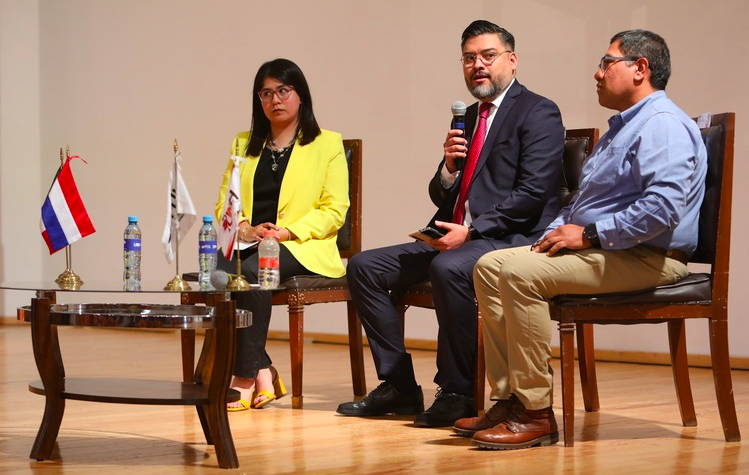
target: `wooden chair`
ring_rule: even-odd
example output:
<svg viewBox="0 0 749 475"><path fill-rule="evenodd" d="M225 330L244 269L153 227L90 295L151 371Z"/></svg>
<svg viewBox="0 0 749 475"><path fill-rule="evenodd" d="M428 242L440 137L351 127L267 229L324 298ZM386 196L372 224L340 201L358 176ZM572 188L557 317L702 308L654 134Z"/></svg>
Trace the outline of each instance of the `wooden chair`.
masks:
<svg viewBox="0 0 749 475"><path fill-rule="evenodd" d="M592 151L593 147L597 141L599 132L597 128L567 129L565 136L565 144L563 158L563 178L559 193L562 205L566 205L578 189L582 163ZM393 299L401 315L401 325L405 326L405 313L408 307L416 307L434 309L431 282L427 280L399 292L393 293ZM485 378L485 365L481 317L480 313L478 317L477 352L474 369L473 395L475 410L480 411L484 410Z"/></svg>
<svg viewBox="0 0 749 475"><path fill-rule="evenodd" d="M285 280L280 284L285 289L273 293L272 305L288 305L292 381L292 406L300 409L303 405L302 387L303 383L303 344L304 310L305 306L317 303L346 302L349 345L354 395L358 397L366 395L362 337L362 328L356 313L349 291L346 276L336 279L319 276L296 276ZM350 206L344 226L338 232L338 247L342 258L348 260L361 250L362 178L362 142L359 138L343 141L350 172Z"/></svg>
<svg viewBox="0 0 749 475"><path fill-rule="evenodd" d="M739 441L740 437L732 389L728 344L728 314L727 316L735 117L734 112L712 115L712 125L702 131L708 154L708 168L705 198L701 208L698 249L690 262L710 265L710 273L692 273L679 283L638 292L590 296L557 296L550 304L551 318L559 322L564 434L565 446L574 446L574 336L577 329L578 351L582 387L586 411L597 411L599 407L594 361L592 324L620 324L667 323L672 369L683 426L696 426L696 418L688 372L685 326L686 319L701 318L708 319L713 373L719 412L726 441Z"/></svg>
<svg viewBox="0 0 749 475"><path fill-rule="evenodd" d="M347 302L347 315L353 390L355 396L360 397L366 395L366 386L363 355L362 328L351 300L346 277L335 279L319 276L295 276L281 282L282 289L273 292L272 304L288 306L291 367L292 408L303 408L303 367L304 306L318 303ZM347 139L343 141L349 169L350 193L350 205L344 225L339 231L337 244L342 258L349 259L361 250L362 176L362 139ZM183 377L188 378L193 371L194 353L194 331L184 330L182 334L183 362ZM192 293L182 293L182 303L200 303L200 294Z"/></svg>

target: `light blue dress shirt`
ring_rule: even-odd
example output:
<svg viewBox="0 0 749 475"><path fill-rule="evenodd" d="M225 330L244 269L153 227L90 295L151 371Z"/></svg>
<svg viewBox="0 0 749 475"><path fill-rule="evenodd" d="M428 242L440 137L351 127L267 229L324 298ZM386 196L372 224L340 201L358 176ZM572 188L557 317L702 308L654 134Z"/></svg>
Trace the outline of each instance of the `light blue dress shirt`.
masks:
<svg viewBox="0 0 749 475"><path fill-rule="evenodd" d="M707 165L706 150L696 123L672 102L663 91L656 91L627 110L609 118L609 129L601 138L583 167L579 194L574 199L547 228L547 232L563 224L585 225L595 222L602 249L625 249L644 244L664 249L679 249L691 256L697 246L699 214L704 194Z"/></svg>

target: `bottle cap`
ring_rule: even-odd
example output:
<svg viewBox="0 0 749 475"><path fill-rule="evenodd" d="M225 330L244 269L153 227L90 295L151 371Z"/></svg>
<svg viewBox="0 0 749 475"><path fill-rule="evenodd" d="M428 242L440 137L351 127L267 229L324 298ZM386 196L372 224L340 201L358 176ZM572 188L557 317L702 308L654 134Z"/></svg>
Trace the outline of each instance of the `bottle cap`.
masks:
<svg viewBox="0 0 749 475"><path fill-rule="evenodd" d="M213 217L209 215L205 215L204 217L203 215L203 222L206 223L212 223L213 221Z"/></svg>
<svg viewBox="0 0 749 475"><path fill-rule="evenodd" d="M274 237L274 231L270 229L265 229L263 232L263 237Z"/></svg>
<svg viewBox="0 0 749 475"><path fill-rule="evenodd" d="M138 221L138 217L136 216L128 216L128 222L131 223L137 223Z"/></svg>

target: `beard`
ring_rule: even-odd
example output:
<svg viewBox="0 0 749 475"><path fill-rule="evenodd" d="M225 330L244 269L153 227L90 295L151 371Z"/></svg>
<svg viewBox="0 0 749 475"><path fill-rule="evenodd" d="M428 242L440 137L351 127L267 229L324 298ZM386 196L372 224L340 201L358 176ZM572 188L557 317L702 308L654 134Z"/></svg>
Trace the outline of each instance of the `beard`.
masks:
<svg viewBox="0 0 749 475"><path fill-rule="evenodd" d="M504 89L501 79L491 77L488 75L484 75L480 77L485 77L490 79L490 83L485 85L478 85L472 88L468 84L469 91L477 100L498 97Z"/></svg>

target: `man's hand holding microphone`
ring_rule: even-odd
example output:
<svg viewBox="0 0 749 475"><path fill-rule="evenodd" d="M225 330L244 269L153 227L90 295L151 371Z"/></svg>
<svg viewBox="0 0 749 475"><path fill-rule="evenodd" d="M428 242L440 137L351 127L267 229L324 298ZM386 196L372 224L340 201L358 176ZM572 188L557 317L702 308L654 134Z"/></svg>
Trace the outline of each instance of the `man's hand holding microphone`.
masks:
<svg viewBox="0 0 749 475"><path fill-rule="evenodd" d="M452 104L451 108L453 115L452 128L448 132L446 140L443 145L445 161L445 166L450 173L454 173L463 168L468 149L468 142L466 138L465 127L465 122L466 104L461 101L457 101Z"/></svg>

